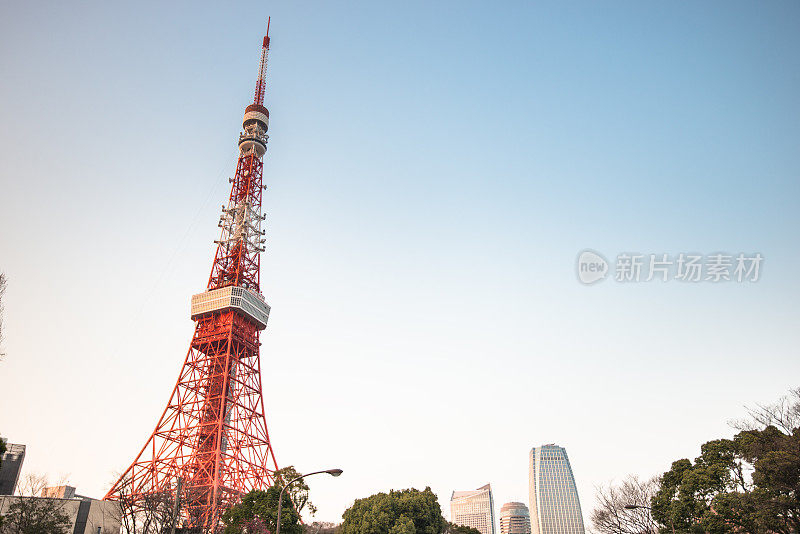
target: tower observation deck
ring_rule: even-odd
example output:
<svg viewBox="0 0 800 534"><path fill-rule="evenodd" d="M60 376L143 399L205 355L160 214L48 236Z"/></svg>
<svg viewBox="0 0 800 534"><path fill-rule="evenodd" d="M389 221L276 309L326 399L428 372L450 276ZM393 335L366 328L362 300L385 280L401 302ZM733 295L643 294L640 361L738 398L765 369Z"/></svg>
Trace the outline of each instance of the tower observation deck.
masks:
<svg viewBox="0 0 800 534"><path fill-rule="evenodd" d="M218 528L220 515L246 492L271 486L277 465L267 429L262 392L259 335L267 326L270 309L260 290L260 258L265 244L262 208L262 172L268 137L269 112L264 105L269 39L269 22L263 42L253 103L246 107L238 142L239 156L227 204L223 205L219 223L221 229L206 290L192 296L190 316L196 323L190 346L169 401L156 426L133 462L111 488L104 499L120 501L127 523L163 517L163 510L172 510L177 504L179 512L178 526L212 532Z"/></svg>

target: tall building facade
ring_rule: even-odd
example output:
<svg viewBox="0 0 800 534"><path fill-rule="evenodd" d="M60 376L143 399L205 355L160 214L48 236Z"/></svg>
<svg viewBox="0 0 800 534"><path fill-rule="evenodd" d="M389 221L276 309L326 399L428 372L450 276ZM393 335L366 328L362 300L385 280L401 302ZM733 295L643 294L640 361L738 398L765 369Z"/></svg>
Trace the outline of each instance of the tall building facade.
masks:
<svg viewBox="0 0 800 534"><path fill-rule="evenodd" d="M549 444L539 447L535 447L531 450L529 458L529 491L532 534L585 534L583 519L575 481L566 450L554 444Z"/></svg>
<svg viewBox="0 0 800 534"><path fill-rule="evenodd" d="M495 534L493 498L490 483L475 490L469 491L456 491L452 493L450 504L451 510L451 522L460 525L472 527L484 534Z"/></svg>
<svg viewBox="0 0 800 534"><path fill-rule="evenodd" d="M501 507L499 520L500 530L500 534L531 534L531 525L530 516L528 508L525 504L518 502L510 502L505 504Z"/></svg>
<svg viewBox="0 0 800 534"><path fill-rule="evenodd" d="M13 444L5 442L7 451L2 455L0 463L0 495L13 495L15 491L25 456L26 447L22 444Z"/></svg>

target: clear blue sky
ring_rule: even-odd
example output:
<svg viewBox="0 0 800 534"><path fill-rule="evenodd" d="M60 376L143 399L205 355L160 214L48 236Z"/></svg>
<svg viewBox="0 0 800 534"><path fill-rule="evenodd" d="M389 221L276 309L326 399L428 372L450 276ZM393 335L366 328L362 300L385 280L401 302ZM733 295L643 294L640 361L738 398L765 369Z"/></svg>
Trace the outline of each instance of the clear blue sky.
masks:
<svg viewBox="0 0 800 534"><path fill-rule="evenodd" d="M586 516L592 508L594 486L633 472L645 476L665 471L673 459L696 456L700 442L732 433L726 422L743 414L742 405L770 401L798 383L798 230L800 226L800 3L676 3L302 2L264 3L5 3L0 14L0 268L9 278L5 317L7 357L0 364L0 434L29 445L27 469L65 476L84 494L100 496L141 447L167 400L192 335L187 299L206 286L219 207L227 195L243 108L251 101L266 16L273 16L268 92L272 134L265 168L269 238L261 280L273 311L262 349L268 422L279 462L303 470L341 466L344 476L311 483L319 519L336 521L353 499L392 488L433 486L446 512L450 491L492 483L497 504L527 498L527 451L550 441L568 448ZM757 284L577 284L574 259L584 247L605 253L759 252L766 258Z"/></svg>

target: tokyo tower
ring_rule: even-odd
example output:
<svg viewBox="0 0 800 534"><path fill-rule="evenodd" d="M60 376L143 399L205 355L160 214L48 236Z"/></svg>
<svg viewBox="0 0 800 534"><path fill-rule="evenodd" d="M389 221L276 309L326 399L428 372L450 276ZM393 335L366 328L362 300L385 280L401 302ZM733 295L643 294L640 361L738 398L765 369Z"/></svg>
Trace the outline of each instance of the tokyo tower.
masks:
<svg viewBox="0 0 800 534"><path fill-rule="evenodd" d="M166 502L180 510L180 524L193 529L216 530L222 513L249 490L271 487L277 466L266 426L259 352L259 334L266 327L270 309L260 291L260 256L264 249L262 202L263 185L262 180L263 159L266 149L269 112L263 105L266 85L265 80L270 39L268 21L267 34L264 38L253 103L245 108L242 130L239 136L239 156L227 206L223 206L219 224L221 230L206 290L191 298L191 317L196 323L192 341L169 401L154 430L133 462L104 498L121 502L125 514L143 513L153 502Z"/></svg>

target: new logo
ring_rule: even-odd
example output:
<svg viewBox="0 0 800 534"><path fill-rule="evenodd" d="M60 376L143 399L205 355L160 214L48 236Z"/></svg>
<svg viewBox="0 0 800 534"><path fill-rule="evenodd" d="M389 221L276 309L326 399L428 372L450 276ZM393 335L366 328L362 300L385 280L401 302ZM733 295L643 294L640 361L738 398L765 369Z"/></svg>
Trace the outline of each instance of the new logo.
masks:
<svg viewBox="0 0 800 534"><path fill-rule="evenodd" d="M578 255L577 264L577 275L580 282L587 285L595 283L605 278L608 274L609 266L605 258L597 252L588 249L583 251Z"/></svg>

